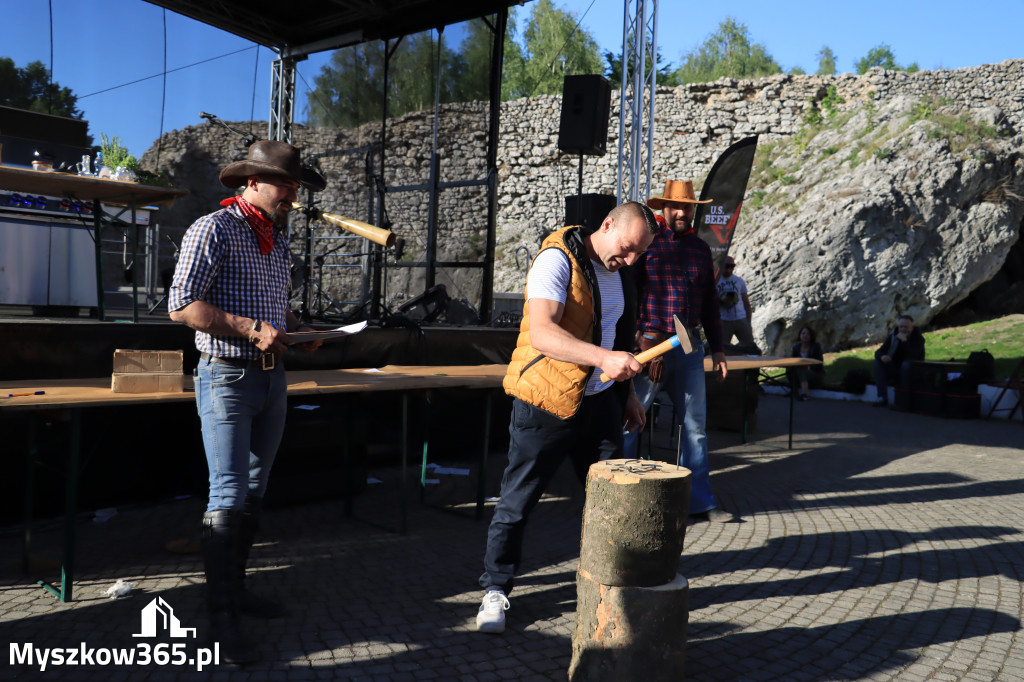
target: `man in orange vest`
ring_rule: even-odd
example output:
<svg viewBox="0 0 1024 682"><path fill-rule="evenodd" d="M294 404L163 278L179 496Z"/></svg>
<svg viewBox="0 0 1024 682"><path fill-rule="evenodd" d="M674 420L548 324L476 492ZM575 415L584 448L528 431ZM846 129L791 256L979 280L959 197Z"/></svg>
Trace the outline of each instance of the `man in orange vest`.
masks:
<svg viewBox="0 0 1024 682"><path fill-rule="evenodd" d="M565 457L569 457L582 482L591 464L603 457L621 457L623 428L641 428L645 414L633 391L630 379L643 369L630 352L635 344L636 292L629 269L648 248L658 227L653 212L641 203L628 202L613 209L597 230L586 235L581 227L566 227L547 237L528 274L526 301L518 341L504 380L505 391L514 397L510 431L510 447L499 500L491 522L480 585L486 590L476 619L479 632L503 633L509 593L520 563L523 534L529 515ZM603 383L599 377L604 372L615 381Z"/></svg>

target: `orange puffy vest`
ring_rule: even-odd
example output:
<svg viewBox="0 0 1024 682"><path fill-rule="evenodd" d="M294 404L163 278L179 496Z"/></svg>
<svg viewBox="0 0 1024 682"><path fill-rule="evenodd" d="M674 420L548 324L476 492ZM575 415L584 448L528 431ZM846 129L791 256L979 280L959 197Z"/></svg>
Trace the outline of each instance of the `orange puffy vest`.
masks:
<svg viewBox="0 0 1024 682"><path fill-rule="evenodd" d="M528 302L524 302L524 310L517 342L503 382L506 393L562 419L572 417L578 410L583 398L586 385L594 368L552 359L542 354L531 346L529 331L530 327ZM563 313L558 325L575 337L589 343L600 344L600 312L594 307L594 290L596 286L593 269L578 227L566 227L549 235L542 244L542 249L557 248L567 254L571 268L571 275ZM625 307L623 316L616 328L616 349L632 349L635 324L635 290L631 278L626 273L622 276Z"/></svg>

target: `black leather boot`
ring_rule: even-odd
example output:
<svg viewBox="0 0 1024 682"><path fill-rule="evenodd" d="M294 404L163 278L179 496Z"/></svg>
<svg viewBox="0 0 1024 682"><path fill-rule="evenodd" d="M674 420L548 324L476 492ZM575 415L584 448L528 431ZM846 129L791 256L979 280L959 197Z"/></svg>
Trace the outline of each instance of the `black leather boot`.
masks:
<svg viewBox="0 0 1024 682"><path fill-rule="evenodd" d="M252 546L259 527L263 499L247 495L242 520L240 538L236 555L236 570L238 575L239 595L238 605L240 613L253 617L271 619L285 616L287 611L282 604L253 594L245 585L245 573Z"/></svg>
<svg viewBox="0 0 1024 682"><path fill-rule="evenodd" d="M252 662L259 659L259 651L242 633L239 623L238 606L239 584L236 568L236 556L240 542L242 512L227 510L218 510L204 513L203 520L202 549L207 583L207 601L210 624L210 639L220 643L221 658L226 662L240 664Z"/></svg>

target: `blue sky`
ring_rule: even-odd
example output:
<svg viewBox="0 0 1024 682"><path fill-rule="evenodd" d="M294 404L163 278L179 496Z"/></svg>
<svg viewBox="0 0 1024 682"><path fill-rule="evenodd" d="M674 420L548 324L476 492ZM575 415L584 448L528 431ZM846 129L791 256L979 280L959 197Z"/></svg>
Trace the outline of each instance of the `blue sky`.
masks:
<svg viewBox="0 0 1024 682"><path fill-rule="evenodd" d="M118 137L139 157L162 132L202 123L199 111L212 113L227 121L268 119L272 51L139 0L0 0L0 56L12 58L18 67L36 60L51 65L51 10L52 6L52 68L55 81L74 90L97 143L101 133ZM854 62L881 43L890 45L899 64L917 62L922 69L960 68L1024 57L1024 0L992 0L973 5L945 0L865 0L855 3L808 1L701 3L678 0L660 0L659 41L664 57L675 64L700 44L730 15L747 26L752 41L762 43L785 71L797 65L812 73L817 67L817 52L827 44L837 56L840 71L854 71ZM604 50L621 51L623 0L555 0L555 5L576 15ZM330 55L322 52L299 64L298 120L304 120L305 93ZM518 9L520 27L525 25L532 3ZM266 135L265 125L254 131L261 137Z"/></svg>

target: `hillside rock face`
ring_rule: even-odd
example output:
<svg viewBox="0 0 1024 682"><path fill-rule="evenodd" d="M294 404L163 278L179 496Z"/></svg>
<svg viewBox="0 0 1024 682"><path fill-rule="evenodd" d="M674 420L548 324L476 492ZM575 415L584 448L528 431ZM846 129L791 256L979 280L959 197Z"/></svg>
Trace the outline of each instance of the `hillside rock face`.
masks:
<svg viewBox="0 0 1024 682"><path fill-rule="evenodd" d="M1016 135L999 114L991 127L961 114L939 110L939 121L914 119L921 102L899 96L879 108L860 104L850 108L809 140L781 142L770 151L775 169L752 179L748 197L762 198L761 205L743 217L744 226L731 250L757 304L753 324L764 347L776 353L785 351L801 325L810 324L826 347L860 345L877 340L905 312L922 324L967 296L975 288L994 277L1019 239L1024 208L1024 158L1024 136ZM963 141L944 137L953 123L970 127L990 136L962 149ZM764 175L779 177L763 185Z"/></svg>
<svg viewBox="0 0 1024 682"><path fill-rule="evenodd" d="M755 336L766 352L785 352L800 325L811 324L828 349L875 342L903 311L924 324L991 282L1006 282L1005 290L1024 289L1024 248L1019 243L1024 205L1024 59L969 69L909 73L874 70L863 76L776 76L746 81L729 79L657 91L653 179L649 194L660 194L665 179L693 178L699 187L717 156L736 140L758 133L759 151L731 252L752 292ZM423 190L394 190L424 185L431 175L432 113L422 112L387 121L384 172L374 148L382 134L380 122L353 129L295 128L295 143L322 166L329 188L315 197L323 210L373 222L377 174L388 188L387 207L394 231L406 239L404 262L387 269L385 304L392 307L424 290L424 270L409 266L426 258L429 203ZM498 149L498 210L493 291L522 293L526 267L544 235L564 223L564 197L577 194L578 157L557 150L561 97L544 96L502 103ZM161 225L185 227L227 194L215 179L222 165L245 155L237 135L204 124L168 133L142 158L142 167L165 171L175 185L188 188L192 195L154 217ZM442 183L486 178L487 105L480 103L444 105L438 132L438 165ZM481 260L485 253L485 190L480 186L446 188L437 207L437 259L456 263ZM585 158L583 192L615 194L620 102L613 91L606 156ZM324 268L319 272L324 290L337 300L360 301L359 267ZM449 292L479 304L480 268L442 267L437 281L448 284ZM332 240L347 235L329 226L317 226L314 254L340 250ZM305 228L293 219L292 252L305 253ZM362 243L355 239L345 264L359 266ZM265 133L266 123L231 123L235 127Z"/></svg>

